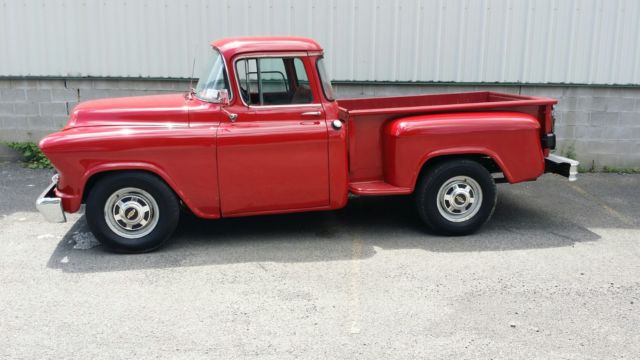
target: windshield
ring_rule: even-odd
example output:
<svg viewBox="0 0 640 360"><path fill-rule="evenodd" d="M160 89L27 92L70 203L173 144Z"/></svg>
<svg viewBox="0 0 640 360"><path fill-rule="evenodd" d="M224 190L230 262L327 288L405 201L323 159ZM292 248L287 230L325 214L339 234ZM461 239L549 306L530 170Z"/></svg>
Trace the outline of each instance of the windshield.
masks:
<svg viewBox="0 0 640 360"><path fill-rule="evenodd" d="M223 57L217 49L212 48L212 53L206 62L206 66L201 70L198 82L195 91L195 96L200 99L205 101L212 102L218 101L218 96L219 90L226 89L231 99L231 93L229 85L228 77Z"/></svg>

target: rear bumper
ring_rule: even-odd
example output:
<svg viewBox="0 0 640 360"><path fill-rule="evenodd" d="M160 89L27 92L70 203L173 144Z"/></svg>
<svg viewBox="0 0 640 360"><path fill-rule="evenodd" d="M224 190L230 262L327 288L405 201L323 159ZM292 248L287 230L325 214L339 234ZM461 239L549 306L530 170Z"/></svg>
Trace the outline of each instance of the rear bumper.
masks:
<svg viewBox="0 0 640 360"><path fill-rule="evenodd" d="M554 173L568 178L569 181L573 181L577 180L578 168L579 162L575 160L553 154L551 154L545 158L545 173Z"/></svg>
<svg viewBox="0 0 640 360"><path fill-rule="evenodd" d="M36 201L36 208L44 217L47 221L57 223L66 222L66 217L62 205L62 199L56 196L54 190L57 184L58 179L58 175L54 175L52 182L41 194Z"/></svg>

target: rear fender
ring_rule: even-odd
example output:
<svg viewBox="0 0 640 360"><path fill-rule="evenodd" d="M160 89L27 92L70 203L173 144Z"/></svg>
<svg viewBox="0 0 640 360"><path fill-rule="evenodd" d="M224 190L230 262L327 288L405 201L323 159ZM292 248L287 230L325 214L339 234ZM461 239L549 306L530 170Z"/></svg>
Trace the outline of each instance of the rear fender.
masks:
<svg viewBox="0 0 640 360"><path fill-rule="evenodd" d="M383 144L383 154L385 181L395 186L414 188L418 177L425 163L434 158L447 155L483 155L492 158L503 172L508 182L513 183L535 179L544 173L544 160L540 140L540 124L536 118L527 114L512 112L483 112L477 113L434 114L414 116L396 119L387 123L384 129Z"/></svg>

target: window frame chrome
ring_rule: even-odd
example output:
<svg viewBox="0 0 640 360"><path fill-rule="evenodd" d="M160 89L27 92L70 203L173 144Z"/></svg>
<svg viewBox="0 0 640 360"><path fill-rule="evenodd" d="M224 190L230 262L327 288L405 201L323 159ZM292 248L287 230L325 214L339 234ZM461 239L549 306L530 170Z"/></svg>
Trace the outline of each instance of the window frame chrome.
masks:
<svg viewBox="0 0 640 360"><path fill-rule="evenodd" d="M271 58L285 58L289 57L294 58L309 58L309 52L300 51L298 52L289 52L267 53L249 53L237 55L233 60L232 65L234 70L236 87L238 87L238 91L240 91L240 83L237 70L237 62L241 60L248 59ZM322 108L322 102L314 102L318 100L312 88L310 86L312 93L312 102L304 104L292 104L270 105L256 105L252 104L250 105L245 102L242 96L238 97L244 106L248 108L257 110L262 109L282 108L293 107L310 107L315 108L317 107ZM259 61L257 60L256 65L258 73L258 83L259 91L261 94L260 83ZM306 72L307 78L309 78L309 74ZM305 73L307 70L305 66Z"/></svg>

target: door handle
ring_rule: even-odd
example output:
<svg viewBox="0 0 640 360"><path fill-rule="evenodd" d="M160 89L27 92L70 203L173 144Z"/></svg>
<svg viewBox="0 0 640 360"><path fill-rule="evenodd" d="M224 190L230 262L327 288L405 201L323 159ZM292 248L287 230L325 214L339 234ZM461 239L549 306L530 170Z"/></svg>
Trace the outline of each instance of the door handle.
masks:
<svg viewBox="0 0 640 360"><path fill-rule="evenodd" d="M309 112L305 112L300 115L302 116L320 116L321 114L321 112L319 111L313 111Z"/></svg>

